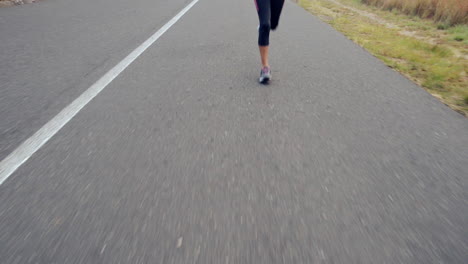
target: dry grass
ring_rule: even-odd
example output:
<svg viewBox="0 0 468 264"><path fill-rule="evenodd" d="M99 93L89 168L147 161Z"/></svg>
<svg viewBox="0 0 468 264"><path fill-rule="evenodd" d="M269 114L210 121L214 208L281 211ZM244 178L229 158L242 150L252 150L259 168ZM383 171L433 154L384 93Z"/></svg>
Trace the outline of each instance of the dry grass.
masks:
<svg viewBox="0 0 468 264"><path fill-rule="evenodd" d="M398 9L407 14L419 16L423 18L430 18L436 21L446 23L450 25L461 24L468 24L468 0L360 0L364 3L381 7L388 10Z"/></svg>

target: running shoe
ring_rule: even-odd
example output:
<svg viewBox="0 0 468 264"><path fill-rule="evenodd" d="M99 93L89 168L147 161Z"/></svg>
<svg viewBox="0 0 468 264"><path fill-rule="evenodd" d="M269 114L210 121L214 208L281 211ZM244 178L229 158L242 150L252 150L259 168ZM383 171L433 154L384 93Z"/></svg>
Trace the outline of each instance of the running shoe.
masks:
<svg viewBox="0 0 468 264"><path fill-rule="evenodd" d="M259 82L263 84L267 84L271 79L272 77L271 73L271 69L268 67L263 67L260 74Z"/></svg>

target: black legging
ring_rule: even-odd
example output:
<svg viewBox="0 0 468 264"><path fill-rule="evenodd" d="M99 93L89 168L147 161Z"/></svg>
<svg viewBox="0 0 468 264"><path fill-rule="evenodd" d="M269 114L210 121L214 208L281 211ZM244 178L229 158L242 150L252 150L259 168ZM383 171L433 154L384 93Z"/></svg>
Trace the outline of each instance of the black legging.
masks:
<svg viewBox="0 0 468 264"><path fill-rule="evenodd" d="M275 30L277 28L282 9L285 0L254 0L256 4L259 17L260 26L259 29L259 37L258 42L259 46L269 46L269 37L271 29Z"/></svg>

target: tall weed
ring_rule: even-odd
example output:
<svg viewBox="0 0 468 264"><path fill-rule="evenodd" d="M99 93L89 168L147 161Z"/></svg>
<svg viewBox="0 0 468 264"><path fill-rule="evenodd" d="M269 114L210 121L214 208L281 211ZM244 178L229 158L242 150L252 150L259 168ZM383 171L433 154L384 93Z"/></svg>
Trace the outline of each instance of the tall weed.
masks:
<svg viewBox="0 0 468 264"><path fill-rule="evenodd" d="M380 7L389 10L397 9L409 15L415 15L424 18L429 18L439 22L445 23L450 25L461 24L468 24L468 0L360 0L364 3Z"/></svg>

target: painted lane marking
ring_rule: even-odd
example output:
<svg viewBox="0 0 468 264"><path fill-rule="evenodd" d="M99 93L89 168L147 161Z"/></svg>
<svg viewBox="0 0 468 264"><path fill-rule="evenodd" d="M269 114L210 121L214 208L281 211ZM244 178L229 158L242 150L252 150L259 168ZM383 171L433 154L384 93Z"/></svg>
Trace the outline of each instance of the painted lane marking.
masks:
<svg viewBox="0 0 468 264"><path fill-rule="evenodd" d="M155 42L169 29L186 13L200 0L194 0L162 27L120 62L105 74L96 82L92 85L76 99L42 127L34 134L26 140L4 159L0 163L0 185L9 177L24 163L47 142L64 126L82 109L134 61L149 47Z"/></svg>

